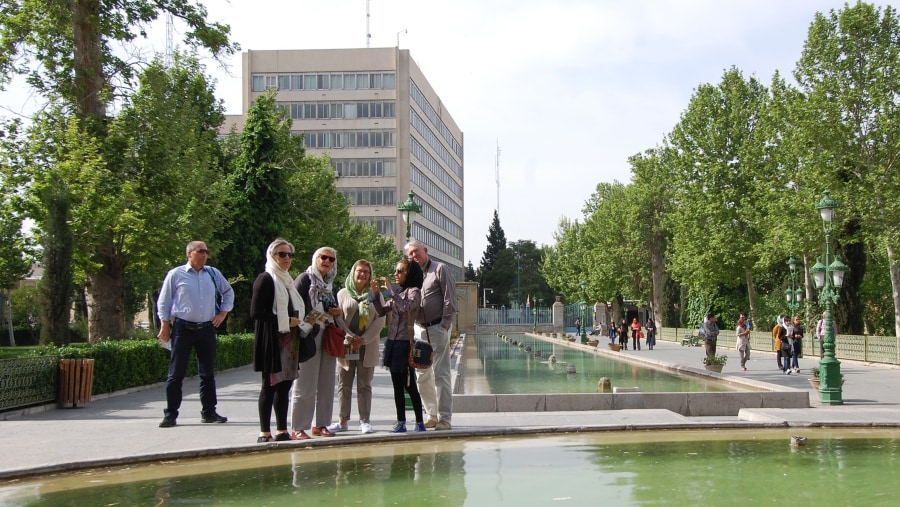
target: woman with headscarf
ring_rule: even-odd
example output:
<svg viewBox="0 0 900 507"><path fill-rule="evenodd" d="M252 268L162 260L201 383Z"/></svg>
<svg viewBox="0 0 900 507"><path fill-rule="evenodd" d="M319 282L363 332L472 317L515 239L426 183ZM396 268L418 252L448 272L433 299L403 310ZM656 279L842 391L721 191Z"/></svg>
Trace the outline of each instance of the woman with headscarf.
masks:
<svg viewBox="0 0 900 507"><path fill-rule="evenodd" d="M258 401L260 432L257 443L273 442L270 426L273 407L275 412L277 433L273 440L278 441L291 440L287 427L287 415L290 398L289 393L293 380L297 378L298 368L298 348L292 339L291 328L299 326L301 333L306 336L313 328L312 323L302 321L306 314L304 302L294 286L289 271L294 254L294 245L279 237L269 245L266 251L265 269L253 283L250 307L250 316L255 322L254 351L253 359L254 371L262 372L262 384Z"/></svg>
<svg viewBox="0 0 900 507"><path fill-rule="evenodd" d="M332 323L342 314L336 303L333 284L336 273L336 250L330 247L321 247L313 254L310 266L294 280L294 285L308 310L317 310L324 320L315 336L316 354L309 360L299 365L298 377L294 382L291 400L291 426L294 439L308 439L312 437L304 431L312 427L312 435L330 437L336 434L327 428L332 419L335 384L335 358L325 352L323 345L323 336L326 323ZM312 425L314 413L316 424Z"/></svg>
<svg viewBox="0 0 900 507"><path fill-rule="evenodd" d="M416 423L414 432L426 431L424 423L421 397L417 387L415 369L410 367L409 362L414 322L420 310L421 302L421 290L424 280L423 272L417 263L403 259L397 262L394 273L394 284L389 283L387 277L381 277L382 285L387 293L387 301L382 304L381 299L375 296L380 293L378 280L372 279L370 300L377 315L382 316L389 312L391 313L388 336L385 344L383 365L389 369L392 381L397 420L392 430L393 433L406 433L406 419L404 391L409 394L415 415Z"/></svg>
<svg viewBox="0 0 900 507"><path fill-rule="evenodd" d="M366 434L374 432L370 422L372 395L372 383L379 356L379 339L386 320L384 316L377 316L368 301L372 271L371 264L366 260L358 260L352 267L344 282L344 287L338 293L337 298L345 330L351 337L351 351L359 353L358 359L338 358L339 422L330 425L328 429L333 432L347 431L350 417L353 384L355 376L357 385L357 400L361 433ZM381 297L379 292L376 297Z"/></svg>

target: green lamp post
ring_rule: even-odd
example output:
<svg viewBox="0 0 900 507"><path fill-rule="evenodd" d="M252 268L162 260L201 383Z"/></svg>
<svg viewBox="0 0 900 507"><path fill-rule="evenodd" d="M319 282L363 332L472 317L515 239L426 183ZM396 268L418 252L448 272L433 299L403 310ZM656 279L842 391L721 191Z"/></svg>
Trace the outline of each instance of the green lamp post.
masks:
<svg viewBox="0 0 900 507"><path fill-rule="evenodd" d="M798 314L803 296L803 292L797 283L797 266L799 262L791 255L787 263L790 269L791 287L785 290L785 295L787 306L791 316L799 315Z"/></svg>
<svg viewBox="0 0 900 507"><path fill-rule="evenodd" d="M421 206L416 203L414 199L414 193L411 189L408 194L408 199L397 206L398 211L402 213L403 218L406 223L406 239L408 243L411 236L411 225L414 214L423 212Z"/></svg>
<svg viewBox="0 0 900 507"><path fill-rule="evenodd" d="M585 311L587 306L586 289L586 281L581 281L581 287L583 295L583 299L581 311L581 343L587 343L586 324L586 315Z"/></svg>
<svg viewBox="0 0 900 507"><path fill-rule="evenodd" d="M844 274L850 269L835 256L832 257L830 249L830 238L833 227L833 218L834 210L839 207L840 203L830 197L829 193L826 189L823 197L815 206L819 211L822 218L826 244L825 265L818 259L812 270L814 277L816 288L821 289L820 298L825 302L825 334L823 344L824 353L820 361L820 386L819 391L821 404L838 405L843 404L841 382L840 363L835 357L835 340L833 310L833 305L839 301L839 291L843 284Z"/></svg>

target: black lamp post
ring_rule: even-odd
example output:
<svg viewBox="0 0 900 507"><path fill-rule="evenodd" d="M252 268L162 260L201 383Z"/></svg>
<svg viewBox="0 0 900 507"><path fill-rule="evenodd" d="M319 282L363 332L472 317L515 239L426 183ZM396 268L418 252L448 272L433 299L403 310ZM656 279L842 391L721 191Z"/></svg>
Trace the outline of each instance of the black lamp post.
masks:
<svg viewBox="0 0 900 507"><path fill-rule="evenodd" d="M406 239L408 243L411 236L411 225L414 213L421 213L422 209L421 206L416 203L414 199L414 193L411 189L408 194L408 200L398 204L397 208L402 214L403 219L406 223Z"/></svg>
<svg viewBox="0 0 900 507"><path fill-rule="evenodd" d="M825 304L825 333L823 345L824 353L820 361L820 400L822 404L838 405L843 403L841 382L840 363L835 357L835 340L833 312L833 305L839 301L839 291L842 286L844 275L850 269L835 256L833 258L830 249L830 238L833 227L833 214L835 209L839 207L840 203L830 197L829 193L826 189L823 197L815 206L820 212L823 222L826 244L825 265L818 259L812 269L817 289L821 289L820 296Z"/></svg>

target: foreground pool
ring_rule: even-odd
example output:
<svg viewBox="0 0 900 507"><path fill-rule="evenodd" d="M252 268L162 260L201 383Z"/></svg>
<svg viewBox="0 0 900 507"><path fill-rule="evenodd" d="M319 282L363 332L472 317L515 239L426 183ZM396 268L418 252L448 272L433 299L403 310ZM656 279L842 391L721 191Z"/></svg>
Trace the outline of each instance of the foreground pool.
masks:
<svg viewBox="0 0 900 507"><path fill-rule="evenodd" d="M830 430L810 429L607 432L501 438L420 440L381 444L266 452L254 455L58 474L34 480L18 480L0 484L0 504L17 506L48 505L236 505L240 506L323 505L424 505L433 506L534 505L594 506L599 505L825 505L894 506L900 496L900 430L853 429ZM806 436L805 446L790 447L790 435Z"/></svg>

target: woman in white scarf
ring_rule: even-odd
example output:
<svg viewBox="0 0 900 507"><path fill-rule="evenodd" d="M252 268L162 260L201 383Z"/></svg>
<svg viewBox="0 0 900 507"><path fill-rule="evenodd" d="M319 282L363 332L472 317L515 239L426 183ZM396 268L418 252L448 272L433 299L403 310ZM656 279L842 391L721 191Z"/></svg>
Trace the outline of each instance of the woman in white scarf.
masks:
<svg viewBox="0 0 900 507"><path fill-rule="evenodd" d="M336 361L334 357L326 353L322 344L322 337L326 322L338 321L340 327L345 327L340 319L342 311L337 306L333 284L337 270L336 249L329 247L321 247L313 254L311 265L299 276L293 282L308 309L316 310L326 316L315 335L316 355L300 365L297 379L294 383L291 400L291 428L295 439L308 439L312 437L304 431L312 427L312 435L330 437L336 434L327 428L332 420L335 389L335 373ZM315 415L315 423L313 426L313 415Z"/></svg>
<svg viewBox="0 0 900 507"><path fill-rule="evenodd" d="M298 349L292 337L290 328L299 326L302 334L308 334L312 329L312 325L302 320L306 313L303 299L294 287L289 271L294 254L293 245L279 237L267 247L265 272L261 273L254 282L252 290L250 316L255 322L254 351L254 370L262 372L262 383L258 404L260 427L259 444L273 440L270 429L271 414L274 407L276 418L277 432L274 441L290 440L287 424L287 414L290 398L289 393L292 382L298 375Z"/></svg>

